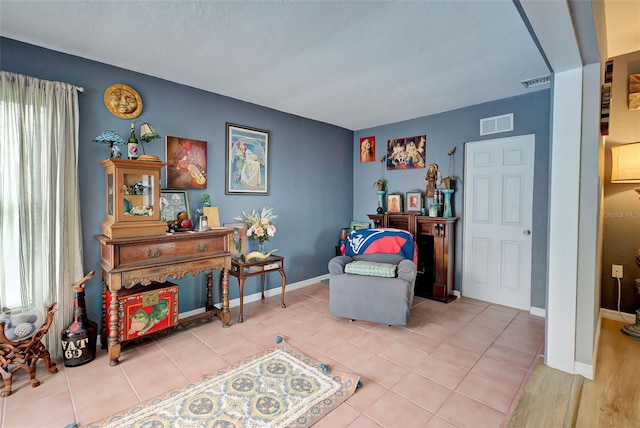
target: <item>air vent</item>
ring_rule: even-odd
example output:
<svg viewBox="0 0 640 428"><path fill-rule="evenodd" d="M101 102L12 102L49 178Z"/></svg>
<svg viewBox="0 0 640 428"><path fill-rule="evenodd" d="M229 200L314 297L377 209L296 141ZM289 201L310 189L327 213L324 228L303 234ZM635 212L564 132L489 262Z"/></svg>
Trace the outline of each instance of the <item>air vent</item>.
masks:
<svg viewBox="0 0 640 428"><path fill-rule="evenodd" d="M481 119L480 122L480 135L486 135L504 132L513 131L514 127L514 113L504 115Z"/></svg>
<svg viewBox="0 0 640 428"><path fill-rule="evenodd" d="M548 75L521 81L522 85L526 88L529 88L541 86L545 85L550 84L550 76Z"/></svg>

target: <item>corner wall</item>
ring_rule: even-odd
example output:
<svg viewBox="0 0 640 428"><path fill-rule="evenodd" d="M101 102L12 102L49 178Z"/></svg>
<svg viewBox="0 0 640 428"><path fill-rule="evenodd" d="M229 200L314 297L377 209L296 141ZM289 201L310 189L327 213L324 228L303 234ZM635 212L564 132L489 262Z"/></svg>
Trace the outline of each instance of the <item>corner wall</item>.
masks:
<svg viewBox="0 0 640 428"><path fill-rule="evenodd" d="M138 73L0 37L0 62L4 70L49 80L65 82L84 87L85 91L79 95L80 121L79 174L83 240L84 271L99 270L99 247L93 236L100 233L100 222L105 219L105 171L98 163L107 156L105 146L92 142L96 135L107 129L114 130L125 138L130 133L130 122L111 115L104 105L103 92L114 83L128 84L141 94L144 108L137 120L150 122L163 138L145 145L146 151L165 159L165 136L188 137L208 142L208 192L214 206L218 206L221 223L230 222L243 211L271 207L279 217L276 221L277 233L266 248L278 249L278 254L284 256L287 280L292 283L327 274L327 262L334 254L340 228L351 221L353 196L352 151L353 131L307 119ZM231 122L270 131L270 195L264 196L225 195L225 122ZM204 274L196 278L188 277L180 281L180 313L204 306L206 295ZM97 274L87 285L87 304L90 317L96 321L100 318L102 285ZM245 285L245 295L256 293L260 288L259 277L248 279ZM190 190L191 210L198 207L203 190ZM267 288L280 287L280 276L267 275ZM237 281L230 278L230 300L238 296ZM218 290L219 276L216 272L214 276L214 300L220 301Z"/></svg>
<svg viewBox="0 0 640 428"><path fill-rule="evenodd" d="M640 184L610 184L611 170L611 147L615 145L640 142L640 110L628 110L628 74L640 73L640 51L613 58L612 94L609 135L605 137L605 153L603 240L601 275L601 307L617 311L618 289L617 281L611 277L611 264L623 265L623 277L621 285L620 311L634 314L640 303L640 298L636 289L634 279L640 277L640 269L635 262L636 253L640 247L640 199L633 189L640 186Z"/></svg>
<svg viewBox="0 0 640 428"><path fill-rule="evenodd" d="M463 211L462 203L465 179L463 173L464 143L518 135L535 134L536 142L534 181L534 205L532 233L532 277L531 306L538 308L546 308L546 286L548 229L549 175L549 158L551 89L543 89L529 94L477 105L443 113L356 131L353 140L353 220L368 221L367 214L375 213L377 206L377 197L373 184L380 176L380 162L360 163L359 154L359 139L370 136L376 136L376 158L386 154L387 140L426 134L426 164L437 163L444 177L448 175L448 151L457 147L452 175L459 177L453 197L453 215L460 217ZM405 192L416 189L420 190L424 197L425 187L424 178L427 168L385 171L385 177L388 181L388 193L401 193L404 199ZM483 136L479 135L480 119L514 112L514 131ZM458 220L456 227L455 262L455 290L461 291L462 253L462 221Z"/></svg>

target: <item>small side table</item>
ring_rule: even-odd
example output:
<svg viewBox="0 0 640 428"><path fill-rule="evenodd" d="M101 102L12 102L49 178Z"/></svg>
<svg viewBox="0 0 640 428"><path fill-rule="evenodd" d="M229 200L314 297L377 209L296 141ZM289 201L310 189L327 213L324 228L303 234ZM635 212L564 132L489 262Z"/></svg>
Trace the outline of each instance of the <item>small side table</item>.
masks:
<svg viewBox="0 0 640 428"><path fill-rule="evenodd" d="M238 279L239 287L240 310L239 312L238 323L243 323L243 292L245 279L257 275L261 275L261 289L262 293L261 297L264 301L265 275L272 272L279 272L282 278L281 297L281 304L282 308L286 308L285 299L286 276L284 270L284 257L278 256L271 256L263 260L247 261L243 262L240 258L233 257L231 261L231 268L228 274Z"/></svg>

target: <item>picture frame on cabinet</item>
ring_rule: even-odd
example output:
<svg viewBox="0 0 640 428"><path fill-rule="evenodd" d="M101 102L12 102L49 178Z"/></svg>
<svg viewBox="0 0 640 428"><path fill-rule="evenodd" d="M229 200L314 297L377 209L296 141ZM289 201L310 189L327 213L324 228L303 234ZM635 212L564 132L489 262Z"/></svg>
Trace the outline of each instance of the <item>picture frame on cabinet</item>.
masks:
<svg viewBox="0 0 640 428"><path fill-rule="evenodd" d="M191 215L189 200L189 194L187 190L165 189L161 189L160 200L160 204L161 220L166 222L176 220L178 212L185 211L189 219Z"/></svg>
<svg viewBox="0 0 640 428"><path fill-rule="evenodd" d="M269 131L226 122L226 154L225 177L225 194L260 195L268 195L270 178L269 163L269 153L270 135Z"/></svg>
<svg viewBox="0 0 640 428"><path fill-rule="evenodd" d="M370 227L370 223L369 222L357 221L351 221L350 226L350 232L356 230Z"/></svg>
<svg viewBox="0 0 640 428"><path fill-rule="evenodd" d="M246 254L246 224L241 222L235 223L224 223L225 227L233 231L229 238L230 240L230 251L232 255L241 255Z"/></svg>
<svg viewBox="0 0 640 428"><path fill-rule="evenodd" d="M387 212L392 213L399 213L403 211L402 202L402 195L398 194L388 194L387 197Z"/></svg>
<svg viewBox="0 0 640 428"><path fill-rule="evenodd" d="M415 190L417 191L412 191L406 192L405 199L407 204L406 209L407 212L421 212L423 204L422 199L422 192Z"/></svg>

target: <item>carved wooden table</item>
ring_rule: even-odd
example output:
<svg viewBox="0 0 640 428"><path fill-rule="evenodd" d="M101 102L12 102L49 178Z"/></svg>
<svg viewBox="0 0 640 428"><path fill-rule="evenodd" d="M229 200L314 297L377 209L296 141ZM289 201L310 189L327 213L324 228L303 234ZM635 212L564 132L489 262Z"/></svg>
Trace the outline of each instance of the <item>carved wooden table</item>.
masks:
<svg viewBox="0 0 640 428"><path fill-rule="evenodd" d="M184 326L194 322L209 320L218 315L224 327L228 327L230 320L228 290L228 272L231 266L231 257L229 245L230 229L217 229L204 232L188 232L151 236L110 239L102 234L94 237L100 242L101 268L101 275L103 287L103 306L106 294L111 292L111 303L109 308L103 307L103 330L101 336L103 343L106 335L111 366L118 365L121 349L118 332L119 320L118 295L120 288L144 287L153 281L166 282L168 278L181 279L190 274L194 277L201 273L207 273L207 292L205 312L178 320L178 325ZM212 282L212 270L221 270L222 308L218 309L213 305ZM108 327L104 325L106 310L110 313L110 322Z"/></svg>
<svg viewBox="0 0 640 428"><path fill-rule="evenodd" d="M254 261L242 261L238 258L232 258L231 265L230 275L238 278L239 288L239 297L240 301L238 323L243 323L243 292L245 279L252 276L261 275L261 299L265 299L264 293L265 285L265 274L272 272L279 272L282 278L281 299L281 304L282 308L286 308L285 299L284 301L286 282L286 276L284 270L284 257L276 256L271 256L266 259Z"/></svg>

